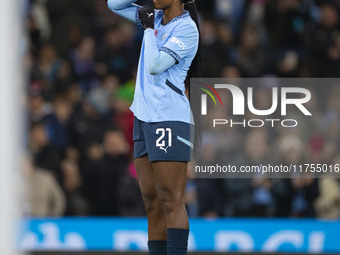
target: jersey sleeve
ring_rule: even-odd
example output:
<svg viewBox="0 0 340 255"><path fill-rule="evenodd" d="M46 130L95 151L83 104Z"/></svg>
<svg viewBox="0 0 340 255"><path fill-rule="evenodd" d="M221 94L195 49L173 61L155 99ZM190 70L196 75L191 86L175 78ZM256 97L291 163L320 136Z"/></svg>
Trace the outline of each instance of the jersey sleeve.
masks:
<svg viewBox="0 0 340 255"><path fill-rule="evenodd" d="M189 56L195 56L197 51L198 47L199 36L197 28L190 23L186 22L175 27L171 35L168 40L160 50L172 56L176 61L178 64L184 57Z"/></svg>
<svg viewBox="0 0 340 255"><path fill-rule="evenodd" d="M139 26L141 26L141 23L138 14L138 9L141 8L141 7L133 3L133 1L129 0L108 0L107 3L110 10L115 13L135 23Z"/></svg>
<svg viewBox="0 0 340 255"><path fill-rule="evenodd" d="M143 29L143 26L140 19L138 11L142 6L137 4L143 3L143 1L139 1L135 2L135 0L108 0L107 3L108 6L111 11L135 23L139 28ZM161 12L160 10L155 10L155 16L158 17Z"/></svg>

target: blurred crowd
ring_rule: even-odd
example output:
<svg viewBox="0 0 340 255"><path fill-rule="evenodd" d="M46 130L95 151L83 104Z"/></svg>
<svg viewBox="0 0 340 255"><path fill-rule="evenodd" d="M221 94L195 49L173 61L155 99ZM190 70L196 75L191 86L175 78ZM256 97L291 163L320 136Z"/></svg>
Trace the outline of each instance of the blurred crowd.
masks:
<svg viewBox="0 0 340 255"><path fill-rule="evenodd" d="M133 99L135 78L143 32L134 25L109 11L105 0L30 0L28 6L28 52L25 64L29 79L27 88L28 100L27 116L29 125L27 142L30 153L25 170L27 185L25 213L31 216L141 216L145 215L132 158L133 144L132 140L133 114L128 110ZM340 67L340 0L196 0L200 15L202 50L203 77L333 77L338 77ZM333 178L275 179L232 179L188 180L186 200L189 216L222 217L307 217L340 218L340 192L338 180ZM300 134L282 134L277 146L284 162L300 162L302 157L306 157L314 163L340 163L339 143L340 127L340 84L331 88L325 95L323 104L314 103L324 121L315 129L302 130ZM251 130L245 135L231 134L227 144L230 160L255 164L269 161L272 155L270 134L261 130ZM315 93L319 93L320 88L315 88Z"/></svg>

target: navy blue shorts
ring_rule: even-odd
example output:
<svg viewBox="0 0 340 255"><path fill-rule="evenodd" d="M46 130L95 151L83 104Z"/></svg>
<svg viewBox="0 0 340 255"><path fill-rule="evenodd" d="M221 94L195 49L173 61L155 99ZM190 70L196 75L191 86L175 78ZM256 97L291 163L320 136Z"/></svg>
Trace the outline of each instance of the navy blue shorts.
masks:
<svg viewBox="0 0 340 255"><path fill-rule="evenodd" d="M174 121L170 121L151 123L144 122L136 118L134 120L133 136L134 144L134 158L138 158L147 154L150 161L165 161L186 162L190 161L193 146L190 140L190 130L193 126L185 122Z"/></svg>

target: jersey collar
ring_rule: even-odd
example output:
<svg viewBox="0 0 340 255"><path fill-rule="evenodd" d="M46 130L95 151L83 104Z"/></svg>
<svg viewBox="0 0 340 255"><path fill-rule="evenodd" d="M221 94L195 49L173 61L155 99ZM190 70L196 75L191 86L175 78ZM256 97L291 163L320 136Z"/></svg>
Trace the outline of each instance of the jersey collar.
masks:
<svg viewBox="0 0 340 255"><path fill-rule="evenodd" d="M162 24L162 20L161 22L161 25L164 26L165 26L174 22L178 20L183 18L190 17L190 15L189 11L185 10L184 9L183 14L179 15L180 16L175 17L167 23L166 24Z"/></svg>

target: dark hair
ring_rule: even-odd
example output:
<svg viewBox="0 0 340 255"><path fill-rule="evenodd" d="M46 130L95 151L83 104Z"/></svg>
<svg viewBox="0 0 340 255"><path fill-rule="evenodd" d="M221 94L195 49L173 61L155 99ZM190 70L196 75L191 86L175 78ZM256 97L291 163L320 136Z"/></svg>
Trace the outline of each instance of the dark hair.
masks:
<svg viewBox="0 0 340 255"><path fill-rule="evenodd" d="M201 39L199 38L198 50L196 55L192 62L190 69L189 69L186 81L186 86L189 86L190 82L190 78L198 78L200 77L202 72L201 55ZM196 7L195 0L181 0L184 5L184 9L188 11L189 11L190 15L192 19L196 24L199 33L200 33L198 17L198 15Z"/></svg>
<svg viewBox="0 0 340 255"><path fill-rule="evenodd" d="M199 98L190 98L190 78L200 78L202 74L201 50L201 40L199 36L198 49L195 57L193 60L187 75L185 83L188 91L188 95L194 119L195 125L195 129L193 138L194 140L194 154L197 154L199 150L201 142L201 133L200 129L201 124L200 107L199 108L200 103ZM184 5L185 10L189 11L190 15L192 19L196 24L199 34L200 34L198 15L195 0L181 0Z"/></svg>

